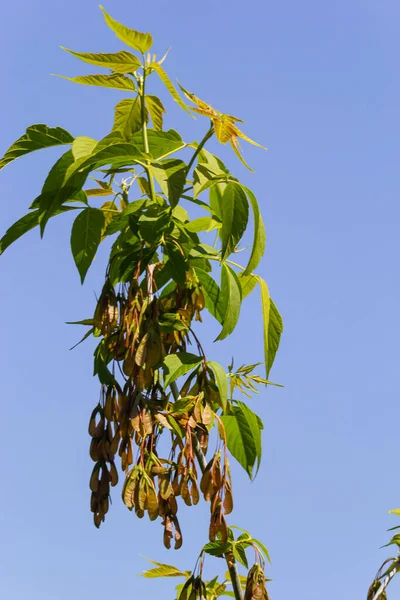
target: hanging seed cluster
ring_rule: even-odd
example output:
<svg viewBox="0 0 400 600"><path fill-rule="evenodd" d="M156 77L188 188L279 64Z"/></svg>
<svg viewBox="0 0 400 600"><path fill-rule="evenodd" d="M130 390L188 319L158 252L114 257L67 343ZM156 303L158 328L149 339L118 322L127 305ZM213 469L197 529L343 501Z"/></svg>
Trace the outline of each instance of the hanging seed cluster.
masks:
<svg viewBox="0 0 400 600"><path fill-rule="evenodd" d="M226 543L228 536L228 528L224 516L230 513L233 509L232 486L229 465L225 453L223 469L221 463L221 451L218 451L209 462L202 476L200 487L206 501L210 502L211 517L210 521L209 536L210 541L215 541L219 533L222 543Z"/></svg>
<svg viewBox="0 0 400 600"><path fill-rule="evenodd" d="M248 572L244 597L244 600L269 600L269 596L266 587L266 580L264 572L262 568L257 562Z"/></svg>
<svg viewBox="0 0 400 600"><path fill-rule="evenodd" d="M101 340L95 352L95 370L102 384L100 399L90 418L89 433L91 437L90 456L95 463L90 481L91 505L95 525L99 527L109 509L110 487L119 483L115 460L119 456L125 477L122 494L124 504L140 518L147 514L151 521L160 517L164 530L163 539L165 547L179 549L182 544L182 534L177 515L179 497L188 507L199 503L200 491L211 506L210 540L215 540L218 533L226 540L227 528L224 517L233 507L231 481L225 447L223 465L221 461L222 450L216 451L200 480L197 468L194 441L199 442L203 452L207 452L209 433L216 417L215 412L220 405L220 398L213 371L208 366L204 356L200 367L192 373L183 384L179 400L175 401L164 391L160 377L160 365L166 355L185 351L192 340L191 324L194 319L201 319L200 312L204 307L204 295L199 284L189 278L187 287L174 286L168 293L156 297L153 293L154 286L153 269L149 269L142 281L136 276L129 285L122 285L117 293L107 280L98 300L92 324L94 332ZM159 457L157 448L162 433L167 433L170 438L170 450L167 457ZM200 356L203 350L195 337Z"/></svg>

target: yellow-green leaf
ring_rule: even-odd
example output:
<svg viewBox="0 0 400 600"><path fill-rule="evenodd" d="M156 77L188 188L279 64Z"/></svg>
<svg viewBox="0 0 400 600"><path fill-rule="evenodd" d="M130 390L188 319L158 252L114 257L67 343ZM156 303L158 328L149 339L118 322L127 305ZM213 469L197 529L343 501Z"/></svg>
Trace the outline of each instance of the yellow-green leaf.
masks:
<svg viewBox="0 0 400 600"><path fill-rule="evenodd" d="M71 144L75 138L68 132L60 127L51 128L43 124L37 124L31 126L26 129L26 133L10 146L0 161L0 170L14 160L30 152L49 147L66 144Z"/></svg>
<svg viewBox="0 0 400 600"><path fill-rule="evenodd" d="M158 97L150 95L145 95L145 103L151 118L153 125L154 130L158 131L162 130L163 126L163 114L166 113L165 109L161 101Z"/></svg>
<svg viewBox="0 0 400 600"><path fill-rule="evenodd" d="M241 273L238 276L242 291L242 297L243 299L251 293L257 284L258 282L258 278L257 276L252 274L248 275L243 275L245 274Z"/></svg>
<svg viewBox="0 0 400 600"><path fill-rule="evenodd" d="M165 357L162 366L164 374L164 386L165 388L181 376L197 367L203 361L202 357L192 354L184 352L179 352L175 354L170 354Z"/></svg>
<svg viewBox="0 0 400 600"><path fill-rule="evenodd" d="M220 300L221 306L221 311L224 316L223 321L223 327L221 332L215 341L224 339L233 332L239 319L242 297L240 284L237 275L230 267L225 264L222 264L221 269L221 296Z"/></svg>
<svg viewBox="0 0 400 600"><path fill-rule="evenodd" d="M221 223L211 217L200 217L186 224L186 229L191 232L199 232L204 231L208 232L221 227Z"/></svg>
<svg viewBox="0 0 400 600"><path fill-rule="evenodd" d="M248 220L248 200L243 190L233 182L229 182L226 186L223 194L221 207L222 211L222 226L220 230L220 234L222 245L222 260L224 260L233 252L240 241L246 229Z"/></svg>
<svg viewBox="0 0 400 600"><path fill-rule="evenodd" d="M266 370L266 377L267 379L275 358L276 353L278 349L283 328L283 323L281 315L270 297L268 287L266 283L262 278L258 276L261 292L263 322L264 338L264 350Z"/></svg>
<svg viewBox="0 0 400 600"><path fill-rule="evenodd" d="M264 225L257 200L255 196L250 189L244 186L241 186L244 190L249 200L252 207L254 219L254 235L252 249L249 261L244 272L244 275L248 275L254 271L257 268L264 253L266 244L266 234Z"/></svg>
<svg viewBox="0 0 400 600"><path fill-rule="evenodd" d="M172 82L169 78L165 71L161 66L161 65L153 61L148 67L156 71L162 81L173 98L184 111L193 116L189 109L186 105L182 100L180 96Z"/></svg>
<svg viewBox="0 0 400 600"><path fill-rule="evenodd" d="M73 51L65 47L61 46L61 48L84 62L97 66L109 69L119 73L128 73L136 71L141 65L140 60L134 55L127 51L120 51L116 53L82 53Z"/></svg>
<svg viewBox="0 0 400 600"><path fill-rule="evenodd" d="M226 373L225 371L219 363L212 361L207 361L207 366L211 368L214 372L222 405L225 412L227 406L228 392L228 385Z"/></svg>
<svg viewBox="0 0 400 600"><path fill-rule="evenodd" d="M229 414L221 417L222 422L225 428L228 449L231 453L251 477L253 476L253 470L257 462L257 472L259 467L262 453L261 438L262 423L258 416L244 403L236 401L236 405L231 410Z"/></svg>
<svg viewBox="0 0 400 600"><path fill-rule="evenodd" d="M109 28L116 34L118 38L130 47L140 52L145 53L151 48L153 41L150 33L144 33L128 28L114 19L105 11L104 7L100 6L104 16L105 21Z"/></svg>
<svg viewBox="0 0 400 600"><path fill-rule="evenodd" d="M74 159L77 160L82 157L90 155L93 151L97 144L97 141L89 137L83 136L79 136L72 142L72 151Z"/></svg>
<svg viewBox="0 0 400 600"><path fill-rule="evenodd" d="M143 572L142 576L147 578L166 577L183 577L187 578L190 574L190 571L180 571L177 567L166 564L161 563L148 559L147 560L152 564L156 565L156 568L148 570Z"/></svg>
<svg viewBox="0 0 400 600"><path fill-rule="evenodd" d="M120 131L125 140L129 141L136 132L140 131L142 127L141 116L141 106L139 97L138 97L121 100L115 107L115 114L113 127L113 131Z"/></svg>
<svg viewBox="0 0 400 600"><path fill-rule="evenodd" d="M103 87L117 89L125 91L135 91L136 89L133 80L122 74L117 73L109 75L101 74L89 75L73 77L69 77L61 75L55 75L58 77L80 84L91 86Z"/></svg>

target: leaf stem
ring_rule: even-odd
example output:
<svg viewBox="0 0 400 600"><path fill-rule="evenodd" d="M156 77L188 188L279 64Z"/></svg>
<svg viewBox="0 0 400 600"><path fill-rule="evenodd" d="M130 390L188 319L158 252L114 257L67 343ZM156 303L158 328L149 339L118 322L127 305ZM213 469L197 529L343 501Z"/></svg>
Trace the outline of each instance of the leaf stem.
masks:
<svg viewBox="0 0 400 600"><path fill-rule="evenodd" d="M206 143L212 136L214 133L214 128L212 122L211 125L209 129L200 143L196 149L191 159L188 164L187 169L187 175L189 174L190 170L198 155L201 151Z"/></svg>
<svg viewBox="0 0 400 600"><path fill-rule="evenodd" d="M147 129L146 115L145 100L145 90L146 70L147 69L143 68L143 75L138 81L138 91L140 96L141 108L142 134L143 144L145 154L149 154L149 147ZM150 190L150 195L152 200L156 202L156 195L153 176L151 172L149 161L148 160L144 166L146 171L148 179ZM144 56L143 59L144 62Z"/></svg>
<svg viewBox="0 0 400 600"><path fill-rule="evenodd" d="M244 271L245 271L245 267L244 267L240 265L239 264L227 259L226 262L231 264Z"/></svg>
<svg viewBox="0 0 400 600"><path fill-rule="evenodd" d="M225 557L230 575L233 589L236 600L243 600L243 596L239 576L235 559L232 553L227 553ZM207 461L200 445L197 435L193 435L192 440L195 453L202 473L204 473L207 466ZM170 388L175 401L179 400L180 394L176 383L175 381L170 384Z"/></svg>
<svg viewBox="0 0 400 600"><path fill-rule="evenodd" d="M373 597L372 600L378 600L383 593L393 577L399 570L399 565L397 561L396 560L396 565L384 579L381 584L379 588Z"/></svg>

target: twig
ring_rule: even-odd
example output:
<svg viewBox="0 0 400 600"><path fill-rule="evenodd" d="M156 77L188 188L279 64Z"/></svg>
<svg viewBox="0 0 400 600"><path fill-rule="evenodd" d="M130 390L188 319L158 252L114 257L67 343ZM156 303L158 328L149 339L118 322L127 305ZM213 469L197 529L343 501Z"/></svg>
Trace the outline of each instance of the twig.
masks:
<svg viewBox="0 0 400 600"><path fill-rule="evenodd" d="M388 585L393 577L398 572L399 566L397 563L396 565L384 579L381 584L379 588L373 597L372 600L378 600L379 598L385 590Z"/></svg>
<svg viewBox="0 0 400 600"><path fill-rule="evenodd" d="M235 559L231 553L227 553L225 557L229 571L234 593L236 600L243 600L243 596L238 572ZM195 453L202 472L203 474L208 464L205 457L196 434L192 437ZM171 391L176 402L179 399L180 395L176 382L172 382L170 385Z"/></svg>

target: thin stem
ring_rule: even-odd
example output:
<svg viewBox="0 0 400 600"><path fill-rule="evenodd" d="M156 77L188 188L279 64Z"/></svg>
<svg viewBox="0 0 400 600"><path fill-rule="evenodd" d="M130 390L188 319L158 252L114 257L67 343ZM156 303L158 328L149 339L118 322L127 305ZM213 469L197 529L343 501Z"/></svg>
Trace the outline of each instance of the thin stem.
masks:
<svg viewBox="0 0 400 600"><path fill-rule="evenodd" d="M145 90L146 70L144 67L143 72L143 76L138 82L139 84L138 89L140 97L141 107L142 134L143 143L144 151L147 155L149 152L149 147L147 131L146 115L145 100ZM152 200L155 201L156 199L156 194L154 185L154 181L150 166L149 161L147 161L145 167L148 179L150 190L150 195Z"/></svg>
<svg viewBox="0 0 400 600"><path fill-rule="evenodd" d="M227 259L226 262L231 264L244 271L245 271L245 267L244 267L240 265L239 264Z"/></svg>
<svg viewBox="0 0 400 600"><path fill-rule="evenodd" d="M236 600L243 600L243 596L238 572L235 559L232 553L227 553L225 557L230 575L233 589ZM203 474L207 466L207 462L199 441L197 435L193 435L192 438L194 450L202 472ZM170 384L170 388L176 402L180 396L176 382L175 381Z"/></svg>
<svg viewBox="0 0 400 600"><path fill-rule="evenodd" d="M195 151L191 159L188 164L187 169L187 174L189 174L190 170L198 155L199 154L206 143L212 136L214 132L214 128L212 123L210 127L210 128L207 132Z"/></svg>
<svg viewBox="0 0 400 600"><path fill-rule="evenodd" d="M379 588L373 597L372 600L378 600L383 593L393 577L398 572L399 566L397 563L396 565L384 579L381 584Z"/></svg>

